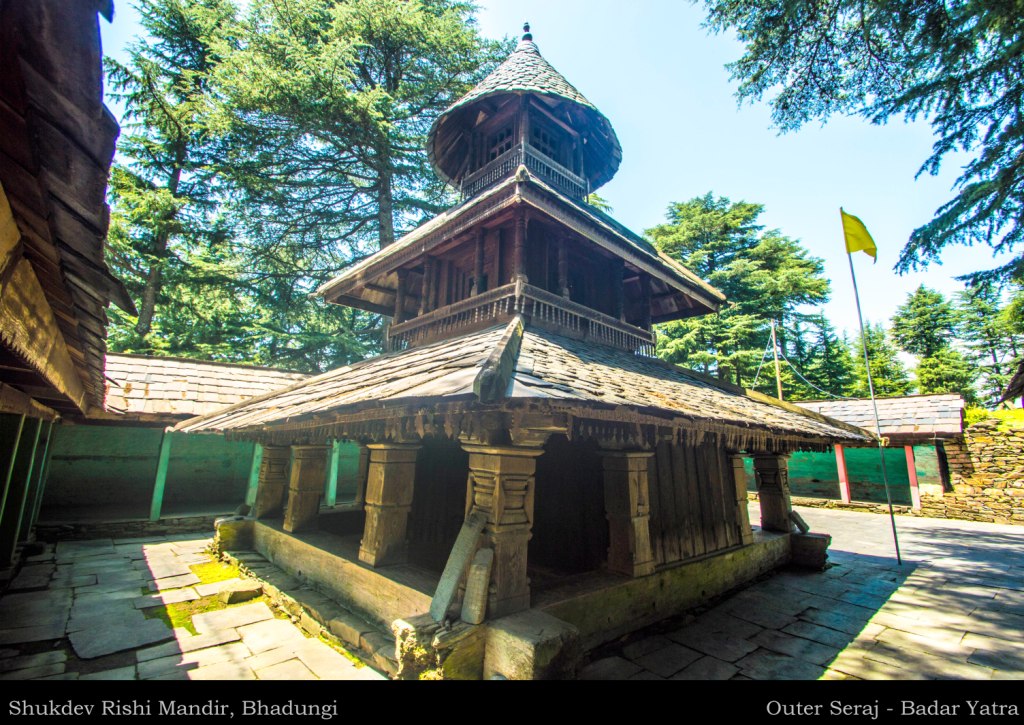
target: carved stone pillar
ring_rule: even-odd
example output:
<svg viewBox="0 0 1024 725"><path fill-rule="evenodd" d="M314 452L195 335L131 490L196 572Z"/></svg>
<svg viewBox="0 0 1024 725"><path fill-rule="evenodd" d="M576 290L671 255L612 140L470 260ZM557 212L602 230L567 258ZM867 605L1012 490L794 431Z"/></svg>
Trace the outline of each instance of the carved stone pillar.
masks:
<svg viewBox="0 0 1024 725"><path fill-rule="evenodd" d="M283 510L288 487L288 474L290 454L290 448L286 446L264 446L258 477L257 491L252 513L254 518L259 519L268 518L281 514Z"/></svg>
<svg viewBox="0 0 1024 725"><path fill-rule="evenodd" d="M788 476L787 455L767 454L755 454L753 458L757 488L759 493L761 516L761 525L764 530L789 533L793 530L789 515L792 509Z"/></svg>
<svg viewBox="0 0 1024 725"><path fill-rule="evenodd" d="M315 527L320 504L320 498L323 493L327 462L330 450L329 446L317 445L292 445L292 461L289 482L288 500L283 525L284 531L295 532Z"/></svg>
<svg viewBox="0 0 1024 725"><path fill-rule="evenodd" d="M487 514L484 536L494 551L494 557L488 597L488 616L495 618L530 608L530 590L527 572L527 555L533 520L536 458L544 452L541 447L489 446L463 443L463 447L469 454L469 469L467 497L467 517L474 509Z"/></svg>
<svg viewBox="0 0 1024 725"><path fill-rule="evenodd" d="M748 503L747 481L743 454L732 454L730 458L732 472L735 489L735 495L737 511L737 521L739 529L741 543L745 545L753 542L753 535L749 518Z"/></svg>
<svg viewBox="0 0 1024 725"><path fill-rule="evenodd" d="M360 560L374 567L404 563L407 555L406 533L408 517L412 506L417 454L420 448L419 444L387 443L369 444L369 462L365 495L365 505L366 517L363 536L359 551Z"/></svg>
<svg viewBox="0 0 1024 725"><path fill-rule="evenodd" d="M606 516L609 528L608 570L633 576L644 576L654 572L655 564L650 539L650 516L648 470L649 462L653 459L654 451L614 451L604 450L599 452L602 457Z"/></svg>

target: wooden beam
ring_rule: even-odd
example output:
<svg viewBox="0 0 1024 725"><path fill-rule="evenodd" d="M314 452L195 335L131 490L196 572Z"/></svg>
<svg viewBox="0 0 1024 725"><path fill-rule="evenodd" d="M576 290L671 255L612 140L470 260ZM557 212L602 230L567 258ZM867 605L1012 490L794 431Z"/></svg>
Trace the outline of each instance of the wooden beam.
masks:
<svg viewBox="0 0 1024 725"><path fill-rule="evenodd" d="M7 567L13 564L17 543L36 460L36 453L42 426L41 419L27 419L27 429L21 437L18 449L14 460L10 485L5 492L3 506L0 512L0 567Z"/></svg>
<svg viewBox="0 0 1024 725"><path fill-rule="evenodd" d="M499 343L484 362L473 383L473 390L482 403L491 403L503 399L514 371L522 340L524 327L522 318L517 315L508 325Z"/></svg>
<svg viewBox="0 0 1024 725"><path fill-rule="evenodd" d="M245 504L250 507L250 511L255 504L259 481L259 476L263 455L263 445L257 442L253 446L250 469L245 500Z"/></svg>
<svg viewBox="0 0 1024 725"><path fill-rule="evenodd" d="M23 392L9 385L0 383L0 413L10 413L48 420L55 420L60 417L57 412L39 402Z"/></svg>
<svg viewBox="0 0 1024 725"><path fill-rule="evenodd" d="M12 426L11 437L11 444L5 453L8 457L3 471L4 481L2 494L0 494L0 519L3 513L14 476L15 465L26 418L24 414L17 415L17 422Z"/></svg>
<svg viewBox="0 0 1024 725"><path fill-rule="evenodd" d="M341 448L342 443L338 440L334 440L331 444L328 463L324 499L324 504L329 507L334 507L337 502L337 485L338 479Z"/></svg>
<svg viewBox="0 0 1024 725"><path fill-rule="evenodd" d="M54 421L50 421L44 451L39 468L38 481L31 504L25 537L27 540L36 524L41 508L50 466L50 460L53 449L51 443L55 434L54 427Z"/></svg>
<svg viewBox="0 0 1024 725"><path fill-rule="evenodd" d="M921 499L917 474L915 457L912 444L904 446L913 510L921 510Z"/></svg>
<svg viewBox="0 0 1024 725"><path fill-rule="evenodd" d="M171 431L168 427L164 432L162 437L159 451L150 508L150 521L156 521L160 519L170 459L171 443Z"/></svg>
<svg viewBox="0 0 1024 725"><path fill-rule="evenodd" d="M844 448L841 444L835 444L834 448L837 466L840 499L844 503L850 503L851 499L851 493Z"/></svg>

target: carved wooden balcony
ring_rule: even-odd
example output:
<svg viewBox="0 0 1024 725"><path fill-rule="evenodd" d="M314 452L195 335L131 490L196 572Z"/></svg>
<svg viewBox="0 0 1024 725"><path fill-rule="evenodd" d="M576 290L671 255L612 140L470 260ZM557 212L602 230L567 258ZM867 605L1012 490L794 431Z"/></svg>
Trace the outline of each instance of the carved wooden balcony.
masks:
<svg viewBox="0 0 1024 725"><path fill-rule="evenodd" d="M472 197L494 184L512 175L520 165L524 165L541 179L559 191L577 199L584 199L590 190L586 180L542 153L529 144L520 144L513 147L476 171L466 176L462 184L462 198L466 199Z"/></svg>
<svg viewBox="0 0 1024 725"><path fill-rule="evenodd" d="M516 314L522 314L532 327L542 328L570 338L594 342L629 351L644 357L654 357L655 334L531 285L514 283L499 287L391 326L388 335L388 350L402 350L507 322Z"/></svg>

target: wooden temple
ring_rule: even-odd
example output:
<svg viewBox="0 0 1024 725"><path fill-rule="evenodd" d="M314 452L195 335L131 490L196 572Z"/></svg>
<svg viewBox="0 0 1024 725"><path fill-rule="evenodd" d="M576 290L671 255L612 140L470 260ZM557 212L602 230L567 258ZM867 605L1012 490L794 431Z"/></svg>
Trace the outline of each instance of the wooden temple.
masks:
<svg viewBox="0 0 1024 725"><path fill-rule="evenodd" d="M797 449L828 450L835 443L855 445L870 440L863 430L654 358L655 323L716 312L725 301L721 293L586 201L590 193L614 176L622 155L610 121L543 59L528 30L508 60L433 123L427 142L436 173L461 192L461 202L321 287L324 299L391 317L386 353L179 425L178 430L216 432L262 444L263 455L251 533L255 548L289 571L300 572L363 616L394 628L400 640L440 650L461 626L472 632L471 676L542 677L570 673L572 657L541 656L537 637L560 641L559 652L590 647L686 609L786 561L791 531L786 455ZM364 452L362 505L342 512L321 513L324 471L332 441L358 442ZM761 530L755 534L748 520L743 457L753 457L761 503Z"/></svg>

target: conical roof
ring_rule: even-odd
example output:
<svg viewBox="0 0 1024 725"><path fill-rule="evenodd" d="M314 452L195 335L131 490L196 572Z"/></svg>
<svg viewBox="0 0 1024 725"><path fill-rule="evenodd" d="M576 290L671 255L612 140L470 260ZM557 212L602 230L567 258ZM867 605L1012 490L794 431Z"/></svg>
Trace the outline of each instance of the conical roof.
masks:
<svg viewBox="0 0 1024 725"><path fill-rule="evenodd" d="M483 102L496 96L532 94L563 102L567 123L583 137L587 147L584 175L595 190L613 177L621 161L621 147L609 120L551 65L543 58L526 24L524 35L511 55L489 75L468 93L445 111L433 124L428 135L427 147L431 162L439 176L448 183L458 184L468 144L465 134L471 127ZM461 140L463 147L450 151ZM447 149L445 154L439 153L439 146ZM452 139L453 135L463 135L462 139Z"/></svg>

